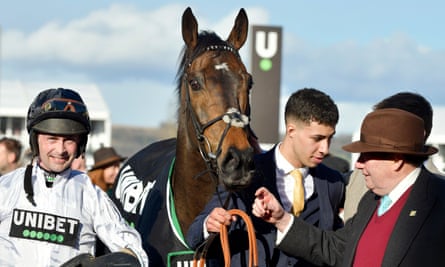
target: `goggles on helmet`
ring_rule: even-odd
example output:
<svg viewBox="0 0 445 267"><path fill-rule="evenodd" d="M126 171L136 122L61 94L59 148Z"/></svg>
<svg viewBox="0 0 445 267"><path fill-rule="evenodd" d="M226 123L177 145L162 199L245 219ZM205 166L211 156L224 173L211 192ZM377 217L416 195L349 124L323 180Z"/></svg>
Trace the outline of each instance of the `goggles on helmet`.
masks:
<svg viewBox="0 0 445 267"><path fill-rule="evenodd" d="M61 98L52 98L54 99L50 99L43 103L41 107L44 112L59 111L71 112L78 113L88 116L88 112L86 106L82 102L71 99Z"/></svg>

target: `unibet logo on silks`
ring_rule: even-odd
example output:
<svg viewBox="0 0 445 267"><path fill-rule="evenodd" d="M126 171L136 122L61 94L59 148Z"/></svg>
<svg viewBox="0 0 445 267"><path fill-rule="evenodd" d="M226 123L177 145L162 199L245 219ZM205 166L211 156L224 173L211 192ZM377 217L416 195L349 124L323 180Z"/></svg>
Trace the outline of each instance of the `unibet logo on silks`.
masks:
<svg viewBox="0 0 445 267"><path fill-rule="evenodd" d="M46 213L16 209L14 209L9 236L14 237L52 243L74 247L76 247L78 243L80 224L78 219L68 218Z"/></svg>

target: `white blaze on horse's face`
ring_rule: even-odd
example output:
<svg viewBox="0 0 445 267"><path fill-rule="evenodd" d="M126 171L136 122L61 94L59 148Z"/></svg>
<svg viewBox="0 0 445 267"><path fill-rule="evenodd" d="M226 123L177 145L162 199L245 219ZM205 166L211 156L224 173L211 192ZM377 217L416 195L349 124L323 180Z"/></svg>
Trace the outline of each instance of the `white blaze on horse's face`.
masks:
<svg viewBox="0 0 445 267"><path fill-rule="evenodd" d="M228 71L230 70L228 64L225 62L223 62L223 63L215 65L215 69L218 70L223 70Z"/></svg>

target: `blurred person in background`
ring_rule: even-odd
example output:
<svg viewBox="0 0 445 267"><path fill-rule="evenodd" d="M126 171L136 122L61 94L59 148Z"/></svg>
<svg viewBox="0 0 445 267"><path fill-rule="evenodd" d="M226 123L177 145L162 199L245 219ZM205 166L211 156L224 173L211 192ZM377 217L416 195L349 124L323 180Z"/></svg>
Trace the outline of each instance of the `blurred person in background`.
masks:
<svg viewBox="0 0 445 267"><path fill-rule="evenodd" d="M114 185L120 166L120 164L127 158L118 154L113 147L102 147L94 152L94 164L88 173L93 183L99 187L108 194Z"/></svg>
<svg viewBox="0 0 445 267"><path fill-rule="evenodd" d="M13 138L3 137L0 141L0 176L10 172L16 169L21 166L21 162L22 146L21 142Z"/></svg>

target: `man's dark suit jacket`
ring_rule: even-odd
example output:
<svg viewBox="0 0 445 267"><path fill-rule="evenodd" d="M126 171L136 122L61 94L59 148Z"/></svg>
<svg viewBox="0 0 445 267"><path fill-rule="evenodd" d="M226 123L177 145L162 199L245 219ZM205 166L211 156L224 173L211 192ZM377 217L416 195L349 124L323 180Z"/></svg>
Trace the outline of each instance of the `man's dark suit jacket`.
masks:
<svg viewBox="0 0 445 267"><path fill-rule="evenodd" d="M256 170L252 183L248 188L236 193L230 194L230 202L227 209L237 208L246 211L252 220L256 231L259 263L259 266L309 266L301 260L297 265L297 258L288 256L281 252L275 248L276 229L270 225L252 215L251 212L255 191L262 186L267 187L279 199L278 190L276 184L276 163L273 149L266 152L255 156L255 162ZM309 170L314 179L315 189L317 191L320 210L318 211L319 215L319 227L329 230L336 229L344 225L338 215L337 211L342 204L345 186L340 173L321 164L316 167ZM237 220L237 222L233 223L229 232L230 249L233 256L231 262L233 266L247 266L248 260L248 242L243 220ZM203 228L204 220L214 207L221 207L223 202L229 194L226 192L221 192L219 196L215 196L208 204L204 210L195 220L187 232L186 239L191 248L195 248L204 241L203 236ZM212 250L218 255L222 257L218 239ZM207 266L212 266L212 264L207 264ZM207 258L211 258L210 254Z"/></svg>
<svg viewBox="0 0 445 267"><path fill-rule="evenodd" d="M386 249L382 264L383 267L406 266L445 266L445 180L431 173L423 167L421 172L412 189L395 225ZM343 228L335 232L331 231L322 231L296 218L288 233L278 247L292 255L297 255L318 264L325 264L333 266L352 266L357 245L360 237L377 207L379 198L369 190L360 201L356 215L348 220ZM370 258L373 252L370 251Z"/></svg>

